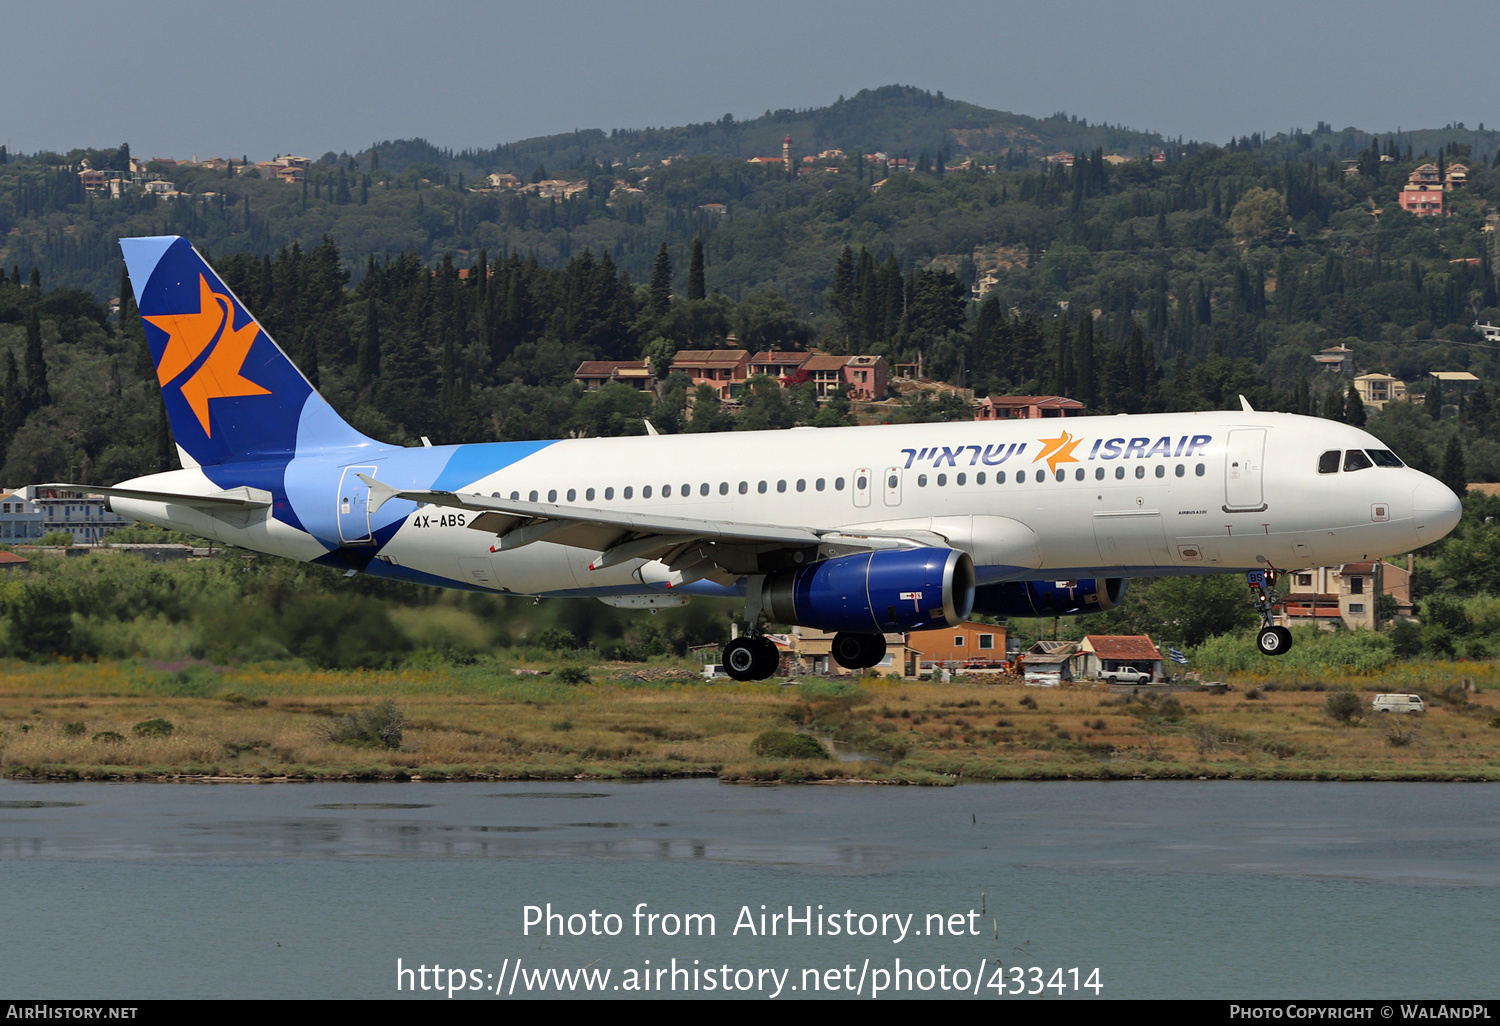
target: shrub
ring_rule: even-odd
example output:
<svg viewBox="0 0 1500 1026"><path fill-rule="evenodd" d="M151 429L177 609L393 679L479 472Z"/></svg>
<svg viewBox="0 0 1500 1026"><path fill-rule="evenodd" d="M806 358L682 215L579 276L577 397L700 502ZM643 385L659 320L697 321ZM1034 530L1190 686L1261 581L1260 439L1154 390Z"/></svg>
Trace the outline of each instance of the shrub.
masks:
<svg viewBox="0 0 1500 1026"><path fill-rule="evenodd" d="M324 737L328 742L358 747L398 749L402 743L405 718L391 699L359 712L347 714L337 723L324 729Z"/></svg>
<svg viewBox="0 0 1500 1026"><path fill-rule="evenodd" d="M565 666L556 671L556 678L564 684L577 685L591 683L592 678L587 668L580 666Z"/></svg>
<svg viewBox="0 0 1500 1026"><path fill-rule="evenodd" d="M85 722L79 721L65 723L62 728L62 733L68 737L79 737L85 734L86 730Z"/></svg>
<svg viewBox="0 0 1500 1026"><path fill-rule="evenodd" d="M1362 699L1354 691L1341 690L1329 693L1324 706L1325 712L1336 721L1347 724L1361 719L1364 711Z"/></svg>
<svg viewBox="0 0 1500 1026"><path fill-rule="evenodd" d="M755 738L751 745L752 751L757 755L773 758L800 759L829 759L830 756L817 739L809 735L777 730L767 730Z"/></svg>
<svg viewBox="0 0 1500 1026"><path fill-rule="evenodd" d="M95 734L91 740L96 743L113 744L123 743L126 739L123 735L115 731L103 731Z"/></svg>
<svg viewBox="0 0 1500 1026"><path fill-rule="evenodd" d="M163 718L158 717L136 723L132 729L135 735L139 737L167 736L173 733L175 729L174 725Z"/></svg>

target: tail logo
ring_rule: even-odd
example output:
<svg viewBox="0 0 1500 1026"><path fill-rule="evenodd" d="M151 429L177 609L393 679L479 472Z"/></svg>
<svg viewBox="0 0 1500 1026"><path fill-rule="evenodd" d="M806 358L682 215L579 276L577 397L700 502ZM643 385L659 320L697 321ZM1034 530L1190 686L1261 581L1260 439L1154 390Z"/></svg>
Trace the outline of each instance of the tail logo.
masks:
<svg viewBox="0 0 1500 1026"><path fill-rule="evenodd" d="M157 366L159 382L164 389L172 382L181 379L180 392L210 438L209 399L272 394L269 390L242 376L241 369L260 330L253 319L237 330L233 327L235 305L228 295L213 292L204 275L200 274L200 305L198 311L143 317L148 322L168 333L169 339Z"/></svg>

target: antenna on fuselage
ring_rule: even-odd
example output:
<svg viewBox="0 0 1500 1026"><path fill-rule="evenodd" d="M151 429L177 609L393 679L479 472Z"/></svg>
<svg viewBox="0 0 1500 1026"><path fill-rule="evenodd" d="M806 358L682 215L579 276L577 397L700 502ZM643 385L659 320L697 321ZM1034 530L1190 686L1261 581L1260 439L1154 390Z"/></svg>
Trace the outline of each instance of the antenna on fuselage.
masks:
<svg viewBox="0 0 1500 1026"><path fill-rule="evenodd" d="M1238 396L1243 412L1256 412L1243 394Z"/></svg>

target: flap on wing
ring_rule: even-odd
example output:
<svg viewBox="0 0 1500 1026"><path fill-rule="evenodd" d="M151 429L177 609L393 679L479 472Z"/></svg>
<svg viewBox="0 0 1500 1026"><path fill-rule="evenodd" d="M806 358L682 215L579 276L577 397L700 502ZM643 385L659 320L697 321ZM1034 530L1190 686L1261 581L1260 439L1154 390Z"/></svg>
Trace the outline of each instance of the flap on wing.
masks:
<svg viewBox="0 0 1500 1026"><path fill-rule="evenodd" d="M393 498L469 510L482 514L472 524L476 529L508 532L522 529L534 521L564 521L571 525L601 529L614 539L625 533L711 539L721 541L807 546L820 544L824 532L807 528L728 522L505 499L474 494L432 490L398 490L364 474L358 475L371 489L371 512ZM563 542L563 527L532 539ZM564 543L583 545L582 541L569 540Z"/></svg>
<svg viewBox="0 0 1500 1026"><path fill-rule="evenodd" d="M240 487L208 494L181 493L119 487L110 487L62 483L49 483L35 487L65 489L114 497L131 498L208 509L257 509L272 506L273 498L270 492L262 489L246 487Z"/></svg>

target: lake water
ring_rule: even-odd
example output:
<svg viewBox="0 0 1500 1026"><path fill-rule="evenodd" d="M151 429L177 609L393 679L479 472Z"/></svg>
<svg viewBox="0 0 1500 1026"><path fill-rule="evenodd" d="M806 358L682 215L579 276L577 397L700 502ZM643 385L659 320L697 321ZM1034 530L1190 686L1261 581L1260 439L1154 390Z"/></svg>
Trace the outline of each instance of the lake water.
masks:
<svg viewBox="0 0 1500 1026"><path fill-rule="evenodd" d="M612 997L649 992L762 997L858 996L951 996L1051 986L1045 996L1092 996L1091 977L1105 997L1496 997L1500 907L1500 791L1485 785L1225 782L1006 783L939 789L838 786L745 787L697 780L635 784L566 783L222 785L0 784L0 993L26 998L355 997L441 996L421 984L460 985L518 997L558 983L545 972L589 967L590 981ZM546 904L559 916L546 936Z"/></svg>

